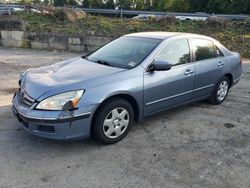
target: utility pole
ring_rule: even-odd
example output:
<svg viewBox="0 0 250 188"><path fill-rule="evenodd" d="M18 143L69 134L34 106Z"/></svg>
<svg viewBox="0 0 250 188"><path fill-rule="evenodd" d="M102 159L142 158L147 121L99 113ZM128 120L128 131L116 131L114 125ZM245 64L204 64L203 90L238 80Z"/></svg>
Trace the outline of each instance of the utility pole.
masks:
<svg viewBox="0 0 250 188"><path fill-rule="evenodd" d="M120 18L123 18L123 8L121 8L120 11Z"/></svg>

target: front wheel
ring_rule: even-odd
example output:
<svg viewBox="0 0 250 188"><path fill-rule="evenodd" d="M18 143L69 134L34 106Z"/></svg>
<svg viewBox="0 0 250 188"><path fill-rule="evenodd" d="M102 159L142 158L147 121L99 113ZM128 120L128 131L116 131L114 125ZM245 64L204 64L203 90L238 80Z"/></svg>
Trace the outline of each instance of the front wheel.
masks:
<svg viewBox="0 0 250 188"><path fill-rule="evenodd" d="M221 104L226 98L228 94L230 86L230 82L228 78L228 76L227 78L226 76L219 80L219 81L216 86L214 91L213 91L212 95L209 99L208 101L212 104Z"/></svg>
<svg viewBox="0 0 250 188"><path fill-rule="evenodd" d="M132 106L126 100L120 99L115 99L105 103L98 111L95 117L93 127L95 137L102 142L106 144L112 144L117 142L123 139L128 133L134 120L134 114Z"/></svg>

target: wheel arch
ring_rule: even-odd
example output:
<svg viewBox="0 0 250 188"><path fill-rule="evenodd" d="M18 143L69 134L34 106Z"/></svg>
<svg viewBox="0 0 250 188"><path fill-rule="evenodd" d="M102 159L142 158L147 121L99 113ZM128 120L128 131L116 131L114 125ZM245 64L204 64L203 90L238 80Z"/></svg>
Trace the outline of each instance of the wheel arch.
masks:
<svg viewBox="0 0 250 188"><path fill-rule="evenodd" d="M228 74L223 75L228 78L230 82L230 88L233 84L233 75L230 73L226 73Z"/></svg>
<svg viewBox="0 0 250 188"><path fill-rule="evenodd" d="M115 100L117 98L125 100L130 103L134 111L134 119L135 121L139 121L140 119L141 111L140 113L139 105L137 101L132 95L126 93L122 93L120 94L115 94L104 99L97 107L93 115L91 122L91 133L92 135L92 130L94 119L96 116L98 112L101 108L104 105L108 102L112 100Z"/></svg>

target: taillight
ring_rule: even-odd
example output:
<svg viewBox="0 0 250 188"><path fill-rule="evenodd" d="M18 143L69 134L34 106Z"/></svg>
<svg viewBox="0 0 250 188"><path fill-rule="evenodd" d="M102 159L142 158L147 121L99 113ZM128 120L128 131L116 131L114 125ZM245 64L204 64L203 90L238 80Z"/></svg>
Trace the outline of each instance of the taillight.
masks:
<svg viewBox="0 0 250 188"><path fill-rule="evenodd" d="M240 64L244 63L243 62L243 58L241 56L240 60Z"/></svg>

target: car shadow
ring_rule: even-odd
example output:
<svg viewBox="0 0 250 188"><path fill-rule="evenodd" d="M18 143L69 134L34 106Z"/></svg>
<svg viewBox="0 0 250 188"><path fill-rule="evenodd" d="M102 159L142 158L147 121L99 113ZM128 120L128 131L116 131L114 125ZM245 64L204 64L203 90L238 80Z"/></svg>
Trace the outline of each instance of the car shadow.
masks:
<svg viewBox="0 0 250 188"><path fill-rule="evenodd" d="M83 140L69 141L60 141L37 137L28 133L22 128L20 123L14 116L11 109L11 105L8 105L0 107L0 139L8 144L20 144L26 148L30 146L35 154L36 150L40 152L46 152L49 150L56 149L63 150L63 152L75 152L75 150L87 151L94 150L100 148L115 147L119 146L130 147L137 147L135 146L130 146L133 144L137 144L140 142L140 136L145 139L144 131L145 127L150 127L150 129L160 129L156 124L160 126L161 122L167 121L170 117L174 116L172 119L177 117L185 111L189 111L198 106L206 109L209 105L204 102L200 102L195 104L185 105L168 110L166 110L146 118L146 119L139 123L135 123L129 135L119 143L112 145L105 145L97 141L92 137L88 139ZM135 142L139 141L138 143Z"/></svg>
<svg viewBox="0 0 250 188"><path fill-rule="evenodd" d="M173 115L179 115L177 114L184 112L182 111L190 110L197 107L204 108L213 108L213 105L209 105L206 101L199 101L201 102L197 102L189 104L182 105L172 108L165 110L162 111L155 114L153 114L145 118L142 122L142 123L146 123L151 120L158 119L163 119Z"/></svg>

